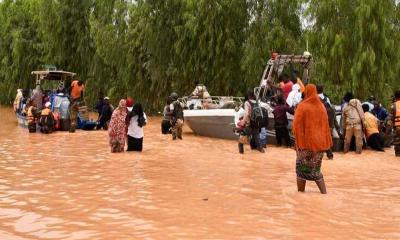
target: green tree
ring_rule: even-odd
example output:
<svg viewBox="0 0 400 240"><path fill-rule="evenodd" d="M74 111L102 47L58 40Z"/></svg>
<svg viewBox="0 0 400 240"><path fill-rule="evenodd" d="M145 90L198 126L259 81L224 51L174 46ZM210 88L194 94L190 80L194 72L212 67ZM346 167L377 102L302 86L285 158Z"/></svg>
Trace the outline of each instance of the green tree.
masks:
<svg viewBox="0 0 400 240"><path fill-rule="evenodd" d="M272 52L277 52L283 54L301 54L305 47L302 43L302 32L300 20L301 13L300 10L300 1L290 0L271 0L267 1L257 0L248 1L248 11L250 22L247 31L247 36L245 44L244 54L242 60L242 67L245 72L245 86L254 86L259 84L262 72L266 64L270 57Z"/></svg>
<svg viewBox="0 0 400 240"><path fill-rule="evenodd" d="M332 85L336 85L335 89L341 92L348 90L354 91L357 97L364 98L371 94L375 94L381 98L386 98L390 94L386 87L394 85L396 71L396 67L399 63L398 48L393 37L398 34L393 23L395 16L395 1L391 0L374 1L370 0L347 1L343 0L331 1L327 0L319 1L310 0L309 14L315 22L312 28L311 34L312 50L316 57L316 71L319 81Z"/></svg>

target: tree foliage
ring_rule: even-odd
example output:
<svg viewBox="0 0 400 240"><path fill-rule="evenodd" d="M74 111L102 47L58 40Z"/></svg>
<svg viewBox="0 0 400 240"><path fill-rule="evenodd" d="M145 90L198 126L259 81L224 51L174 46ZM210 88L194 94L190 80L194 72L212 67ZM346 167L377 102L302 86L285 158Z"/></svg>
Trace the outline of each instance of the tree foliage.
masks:
<svg viewBox="0 0 400 240"><path fill-rule="evenodd" d="M317 58L317 67L315 71L320 81L331 83L338 91L351 90L360 98L365 98L369 95L376 95L387 100L393 93L392 89L400 86L397 78L399 62L399 45L397 44L399 35L398 22L398 5L396 10L396 4L394 0L384 0L380 1L368 0L357 0L353 1L339 0L334 1L326 0L311 0L310 5L310 14L315 21L311 31L312 50Z"/></svg>
<svg viewBox="0 0 400 240"><path fill-rule="evenodd" d="M158 110L170 92L175 91L182 95L188 94L192 89L196 80L206 84L213 95L241 95L249 88L256 86L272 51L289 54L302 54L308 41L315 60L315 68L312 72L315 81L325 84L337 101L344 90L353 90L361 99L373 93L386 100L394 89L400 87L400 81L396 79L399 73L400 8L395 0L358 0L352 1L340 0L136 0L5 0L0 2L0 102L12 101L16 88L26 88L33 85L33 78L29 73L45 64L53 64L62 69L77 72L79 77L86 82L88 101L92 104L101 90L115 102L128 95L145 104L148 110Z"/></svg>

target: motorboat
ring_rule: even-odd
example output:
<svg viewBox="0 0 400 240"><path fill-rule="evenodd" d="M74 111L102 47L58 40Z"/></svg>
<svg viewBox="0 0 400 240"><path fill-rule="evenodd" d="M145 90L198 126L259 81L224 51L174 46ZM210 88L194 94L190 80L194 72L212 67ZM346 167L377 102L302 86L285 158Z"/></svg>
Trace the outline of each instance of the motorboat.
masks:
<svg viewBox="0 0 400 240"><path fill-rule="evenodd" d="M28 128L28 123L25 109L28 100L34 97L35 93L39 91L41 97L39 103L35 106L41 111L43 104L43 98L47 101L51 102L51 109L56 119L58 128L56 129L66 131L70 129L69 109L70 101L69 96L61 91L56 91L66 89L65 86L66 82L72 80L76 73L61 70L57 70L54 66L50 65L44 70L32 71L31 74L35 76L36 89L29 89L25 90L19 89L14 104L14 108L19 127L20 126ZM96 124L95 122L89 120L87 106L80 106L78 116L78 128L87 129L93 129ZM52 90L42 90L42 88L49 88Z"/></svg>
<svg viewBox="0 0 400 240"><path fill-rule="evenodd" d="M236 97L226 97L212 96L206 100L202 99L193 99L187 98L181 99L186 107L184 111L184 116L185 124L196 134L203 136L226 139L237 139L237 136L234 132L234 127L237 116L237 108L241 105L244 98Z"/></svg>
<svg viewBox="0 0 400 240"><path fill-rule="evenodd" d="M182 101L186 107L184 111L184 116L185 122L194 133L203 136L227 139L238 139L238 136L234 133L233 129L235 125L239 120L239 110L245 99L236 97L223 97L219 96L206 99L197 99L183 98ZM293 67L294 64L298 65L301 70L303 75L302 79L305 84L309 82L310 76L310 70L312 66L312 55L306 51L303 55L281 55L273 53L264 70L258 87L253 88L259 105L267 109L268 113L269 122L266 130L268 138L268 143L272 144L276 144L276 136L274 128L274 118L272 112L274 108L273 89L279 75L284 71L285 67ZM334 138L334 149L338 150L343 146L338 133L335 129L332 134ZM294 115L287 114L289 122L288 127L290 132ZM341 114L338 111L337 118L339 122ZM294 137L290 133L292 142L294 143Z"/></svg>

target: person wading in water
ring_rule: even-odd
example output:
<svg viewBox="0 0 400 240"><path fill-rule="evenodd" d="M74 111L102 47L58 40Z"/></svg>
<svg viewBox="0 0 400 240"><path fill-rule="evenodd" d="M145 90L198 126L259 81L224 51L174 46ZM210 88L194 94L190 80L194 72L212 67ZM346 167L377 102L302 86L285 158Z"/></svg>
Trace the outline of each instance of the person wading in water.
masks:
<svg viewBox="0 0 400 240"><path fill-rule="evenodd" d="M77 115L82 101L83 103L83 94L85 90L85 86L83 82L80 80L73 80L71 84L71 90L70 95L71 99L70 110L70 119L71 123L70 124L70 128L69 132L75 132L75 130L77 126Z"/></svg>
<svg viewBox="0 0 400 240"><path fill-rule="evenodd" d="M392 106L392 110L393 122L394 130L395 134L394 139L393 145L394 143L395 153L396 157L400 157L400 90L397 90L395 93L395 100Z"/></svg>
<svg viewBox="0 0 400 240"><path fill-rule="evenodd" d="M326 194L327 193L325 184L321 169L322 158L325 151L331 148L332 144L331 134L326 110L317 94L317 90L315 84L307 84L305 91L305 98L298 106L295 113L293 125L293 130L295 137L297 154L296 165L297 185L299 193L305 191L306 180L315 181L321 193Z"/></svg>
<svg viewBox="0 0 400 240"><path fill-rule="evenodd" d="M172 102L170 105L170 112L166 114L170 116L171 116L172 136L173 140L175 140L178 138L182 140L182 130L184 122L183 112L183 108L182 104L178 101L178 97L177 93L173 92L170 96L170 98Z"/></svg>

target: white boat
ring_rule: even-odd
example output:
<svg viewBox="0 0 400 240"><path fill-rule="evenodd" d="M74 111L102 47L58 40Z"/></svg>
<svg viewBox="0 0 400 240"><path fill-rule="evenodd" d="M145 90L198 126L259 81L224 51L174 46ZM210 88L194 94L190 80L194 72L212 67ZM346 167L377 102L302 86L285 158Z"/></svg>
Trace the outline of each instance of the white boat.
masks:
<svg viewBox="0 0 400 240"><path fill-rule="evenodd" d="M226 139L238 139L237 135L233 132L234 126L236 113L235 109L197 109L195 110L184 110L184 115L185 123L194 133L203 136Z"/></svg>
<svg viewBox="0 0 400 240"><path fill-rule="evenodd" d="M235 124L238 120L238 114L239 105L243 103L243 98L227 97L211 97L212 100L210 104L210 99L204 101L197 99L191 100L185 99L181 99L188 109L184 111L185 123L191 128L193 132L199 135L204 136L227 139L239 139L233 130ZM269 122L267 127L268 143L275 144L276 142L274 126L273 109L271 105L271 97L267 93L268 87L268 82L274 82L273 79L277 78L283 71L285 66L293 64L298 64L303 70L303 81L308 82L309 78L309 70L312 65L312 57L307 51L302 55L281 55L273 54L263 72L259 86L254 89L256 98L260 105L268 109ZM335 129L333 133L334 139L334 149L337 150L342 146L338 133ZM289 122L288 126L290 134L292 125L293 115L288 114L288 118ZM234 103L226 105L227 100ZM340 122L340 113L337 118ZM294 142L293 136L291 135L292 142ZM208 108L203 106L208 104ZM209 109L210 105L214 109Z"/></svg>

